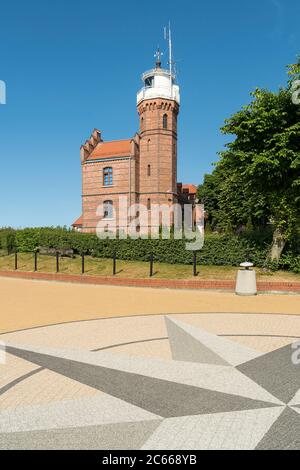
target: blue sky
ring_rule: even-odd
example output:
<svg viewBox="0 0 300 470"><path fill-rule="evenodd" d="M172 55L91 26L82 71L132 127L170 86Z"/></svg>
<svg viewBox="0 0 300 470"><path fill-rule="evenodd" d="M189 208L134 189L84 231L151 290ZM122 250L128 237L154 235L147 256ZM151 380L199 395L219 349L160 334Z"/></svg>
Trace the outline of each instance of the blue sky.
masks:
<svg viewBox="0 0 300 470"><path fill-rule="evenodd" d="M152 68L154 52L159 42L164 51L163 26L171 19L182 101L179 125L179 150L178 179L185 182L201 183L204 173L210 172L217 153L228 139L220 134L219 130L225 119L249 101L249 92L256 87L275 89L286 82L285 65L294 62L300 51L300 0L199 0L129 1L73 0L19 0L12 2L2 2L0 9L0 80L5 80L7 87L7 105L0 105L0 146L1 168L0 201L0 226L69 225L81 212L81 172L78 147L89 137L93 127L101 128L105 141L131 137L139 127L135 104L136 93L141 86L140 76L143 71Z"/></svg>

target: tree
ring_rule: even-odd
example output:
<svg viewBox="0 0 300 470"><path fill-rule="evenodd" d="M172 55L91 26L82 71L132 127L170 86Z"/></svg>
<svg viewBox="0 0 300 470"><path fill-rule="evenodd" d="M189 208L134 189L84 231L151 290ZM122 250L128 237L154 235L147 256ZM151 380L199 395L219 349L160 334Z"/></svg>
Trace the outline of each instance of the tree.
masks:
<svg viewBox="0 0 300 470"><path fill-rule="evenodd" d="M292 83L300 77L300 61L288 67L289 80L286 88L281 88L276 93L263 89L256 89L251 95L253 101L228 119L221 130L224 134L236 136L232 142L228 143L225 150L219 153L220 159L211 175L205 177L204 184L199 187L198 192L199 197L205 200L211 219L211 226L226 229L229 225L236 230L250 222L255 226L260 227L268 223L273 225L273 242L269 257L273 260L279 260L284 247L299 225L300 209L300 105L296 106L292 100Z"/></svg>

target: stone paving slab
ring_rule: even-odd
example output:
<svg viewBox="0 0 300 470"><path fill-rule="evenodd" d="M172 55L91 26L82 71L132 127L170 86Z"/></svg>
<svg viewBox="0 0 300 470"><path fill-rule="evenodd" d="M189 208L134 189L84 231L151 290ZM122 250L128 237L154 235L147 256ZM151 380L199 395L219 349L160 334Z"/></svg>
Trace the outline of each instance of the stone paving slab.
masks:
<svg viewBox="0 0 300 470"><path fill-rule="evenodd" d="M229 293L209 292L182 290L137 288L89 285L17 279L0 278L1 310L6 313L1 317L0 333L33 327L79 320L102 318L134 316L138 317L142 314L158 314L206 312L228 312L235 313L247 312L259 313L300 314L299 295L261 295L253 297L242 297Z"/></svg>
<svg viewBox="0 0 300 470"><path fill-rule="evenodd" d="M123 422L128 422L152 420L160 419L160 417L111 396L103 394L94 397L68 401L63 400L57 403L53 403L46 405L40 405L21 407L12 411L8 410L1 413L0 429L0 433L6 433L48 429L74 427L78 427L90 425L99 425Z"/></svg>
<svg viewBox="0 0 300 470"><path fill-rule="evenodd" d="M292 343L300 338L300 318L296 315L269 315L265 313L190 313L186 311L173 315L168 312L169 324L176 325L176 329L166 328L164 315L145 315L82 321L21 331L0 336L7 346L7 363L0 365L2 392L0 387L0 449L7 449L138 449L256 449L300 449L299 435L300 429L300 366L292 363ZM183 332L176 340L177 332Z"/></svg>
<svg viewBox="0 0 300 470"><path fill-rule="evenodd" d="M19 382L10 384L11 386L6 390L4 389L0 390L0 410L11 409L15 409L19 407L41 404L47 404L64 400L73 400L97 395L101 395L101 391L95 389L64 376L43 368L37 368L32 375L27 374L21 377Z"/></svg>
<svg viewBox="0 0 300 470"><path fill-rule="evenodd" d="M8 345L7 349L24 358L30 359L39 365L50 369L77 380L89 369L91 377L83 383L97 385L97 370L100 375L106 372L117 379L118 375L125 380L127 375L127 382L134 378L142 377L146 383L146 378L153 378L158 383L162 381L177 383L180 377L180 383L188 386L208 389L212 391L245 397L255 400L266 401L277 404L282 402L233 367L208 364L202 364L179 361L164 361L159 359L119 356L105 352L91 352L62 350L47 348L18 347ZM96 388L101 389L100 385ZM127 392L130 396L131 391Z"/></svg>
<svg viewBox="0 0 300 470"><path fill-rule="evenodd" d="M212 415L192 416L188 417L168 419L164 421L144 444L142 449L153 450L191 450L195 449L204 450L212 450L216 449L223 450L247 450L255 448L283 411L283 407L278 408L240 411L232 413L220 413Z"/></svg>
<svg viewBox="0 0 300 470"><path fill-rule="evenodd" d="M109 424L101 426L85 426L77 428L58 429L42 431L19 432L7 434L0 434L0 449L11 450L95 450L103 449L115 450L127 450L140 448L147 439L159 425L160 421L152 421Z"/></svg>

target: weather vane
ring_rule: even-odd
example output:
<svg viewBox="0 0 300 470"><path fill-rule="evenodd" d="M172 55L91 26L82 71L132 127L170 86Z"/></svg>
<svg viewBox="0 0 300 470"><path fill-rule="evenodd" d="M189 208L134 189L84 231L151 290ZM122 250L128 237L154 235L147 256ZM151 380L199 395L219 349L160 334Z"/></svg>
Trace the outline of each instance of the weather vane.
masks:
<svg viewBox="0 0 300 470"><path fill-rule="evenodd" d="M159 46L158 47L156 53L155 52L154 56L156 59L156 67L159 68L161 67L161 57L163 56L163 52L161 52Z"/></svg>

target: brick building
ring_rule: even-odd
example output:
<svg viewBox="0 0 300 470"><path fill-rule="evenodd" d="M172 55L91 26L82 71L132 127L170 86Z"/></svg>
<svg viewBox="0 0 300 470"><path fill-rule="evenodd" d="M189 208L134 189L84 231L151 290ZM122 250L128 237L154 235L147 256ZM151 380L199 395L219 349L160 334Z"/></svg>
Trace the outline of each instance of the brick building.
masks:
<svg viewBox="0 0 300 470"><path fill-rule="evenodd" d="M112 220L117 219L116 229L126 230L132 219L139 215L140 210L134 208L129 217L127 211L120 208L120 198L126 198L128 208L134 204L143 204L147 209L147 220L138 221L138 231L147 229L154 224L159 225L161 221L151 220L152 208L159 204L170 206L176 203L191 203L195 201L196 188L192 185L183 185L177 182L177 122L180 105L180 91L172 72L161 68L159 52L155 68L143 74L143 87L137 94L137 109L139 117L139 131L130 139L108 142L104 142L100 131L95 129L90 137L81 148L82 182L82 216L73 223L73 229L85 232L95 232L98 225L106 229L110 229Z"/></svg>

